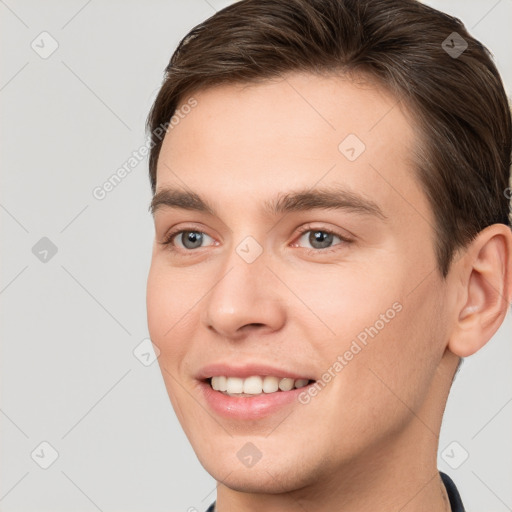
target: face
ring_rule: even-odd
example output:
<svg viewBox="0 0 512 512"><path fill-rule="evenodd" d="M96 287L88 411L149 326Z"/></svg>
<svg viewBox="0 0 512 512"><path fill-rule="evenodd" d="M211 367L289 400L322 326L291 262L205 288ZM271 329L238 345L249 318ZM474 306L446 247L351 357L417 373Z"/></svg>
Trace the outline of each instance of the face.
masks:
<svg viewBox="0 0 512 512"><path fill-rule="evenodd" d="M391 451L399 457L406 439L434 439L424 424L436 415L431 399L439 390L434 377L444 353L447 324L443 311L447 289L436 267L432 211L408 161L416 140L413 128L394 98L375 86L342 78L293 73L282 79L255 85L223 85L194 94L195 104L166 135L159 158L154 206L155 240L147 289L147 312L151 339L160 350L159 363L171 403L201 463L211 475L231 488L248 492L280 492L328 481L341 473L346 474Z"/></svg>

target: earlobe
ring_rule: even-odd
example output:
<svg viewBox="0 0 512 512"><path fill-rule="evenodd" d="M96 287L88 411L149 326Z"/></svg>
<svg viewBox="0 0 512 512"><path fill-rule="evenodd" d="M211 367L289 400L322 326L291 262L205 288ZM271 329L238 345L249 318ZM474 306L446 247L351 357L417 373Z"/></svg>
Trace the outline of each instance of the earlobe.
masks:
<svg viewBox="0 0 512 512"><path fill-rule="evenodd" d="M503 224L494 224L481 231L468 247L464 255L458 263L462 276L460 284L464 289L462 295L461 303L458 307L458 318L448 344L449 350L460 357L466 357L475 353L489 341L501 325L507 313L511 299L512 283L512 233L509 227Z"/></svg>

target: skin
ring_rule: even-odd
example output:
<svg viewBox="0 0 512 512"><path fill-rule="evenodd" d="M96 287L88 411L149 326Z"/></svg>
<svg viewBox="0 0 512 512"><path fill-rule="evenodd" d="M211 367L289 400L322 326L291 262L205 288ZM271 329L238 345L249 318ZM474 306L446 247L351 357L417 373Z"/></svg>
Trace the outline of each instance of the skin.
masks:
<svg viewBox="0 0 512 512"><path fill-rule="evenodd" d="M362 511L440 512L450 509L435 461L442 415L458 360L475 352L490 339L504 319L511 296L511 232L499 223L485 229L467 248L458 252L446 280L441 277L434 254L433 213L408 159L418 140L414 125L394 98L372 83L342 77L292 73L283 78L256 85L223 85L194 93L198 105L166 135L157 166L157 192L169 186L194 191L210 203L218 215L161 206L154 212L155 240L147 288L148 323L151 339L160 350L159 363L172 406L203 467L218 481L217 511ZM269 363L320 379L365 327L371 326L397 301L403 308L308 404L294 403L267 417L252 421L227 419L209 410L201 397L195 376L200 368L211 361ZM354 211L319 209L270 216L263 211L262 204L277 195L298 189L337 185L376 202L386 219ZM312 230L329 230L352 238L350 243L334 237L328 253L297 230L310 223ZM200 249L186 249L179 234L172 246L161 244L172 228L206 233ZM337 147L351 132L364 142L366 150L351 163ZM253 263L246 263L235 250L247 235L257 240L264 251ZM261 459L250 468L241 463L236 453L249 441L261 451Z"/></svg>

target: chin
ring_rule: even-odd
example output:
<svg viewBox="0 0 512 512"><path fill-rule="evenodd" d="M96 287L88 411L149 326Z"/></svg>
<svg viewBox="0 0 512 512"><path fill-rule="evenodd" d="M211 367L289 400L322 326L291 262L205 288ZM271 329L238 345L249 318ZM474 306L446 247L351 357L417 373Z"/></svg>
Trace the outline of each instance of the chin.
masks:
<svg viewBox="0 0 512 512"><path fill-rule="evenodd" d="M246 493L269 494L277 494L295 491L312 484L322 476L322 470L325 466L322 461L314 462L308 462L299 456L291 458L283 452L272 457L264 457L251 467L246 467L235 457L218 456L198 457L200 462L206 471L218 482L233 490ZM300 450L296 449L292 452L300 455Z"/></svg>

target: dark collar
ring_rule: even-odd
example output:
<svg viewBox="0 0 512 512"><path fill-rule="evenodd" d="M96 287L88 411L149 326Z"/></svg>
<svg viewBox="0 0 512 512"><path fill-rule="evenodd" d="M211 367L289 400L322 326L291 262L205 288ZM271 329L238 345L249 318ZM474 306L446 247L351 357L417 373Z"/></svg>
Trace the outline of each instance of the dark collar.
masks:
<svg viewBox="0 0 512 512"><path fill-rule="evenodd" d="M455 484L447 474L440 472L441 478L445 486L450 502L452 512L465 512L465 510L459 493ZM214 512L215 502L209 506L206 512Z"/></svg>
<svg viewBox="0 0 512 512"><path fill-rule="evenodd" d="M442 472L440 472L441 477L447 491L450 502L452 512L465 512L465 510L459 493L457 488L452 480L449 476Z"/></svg>

